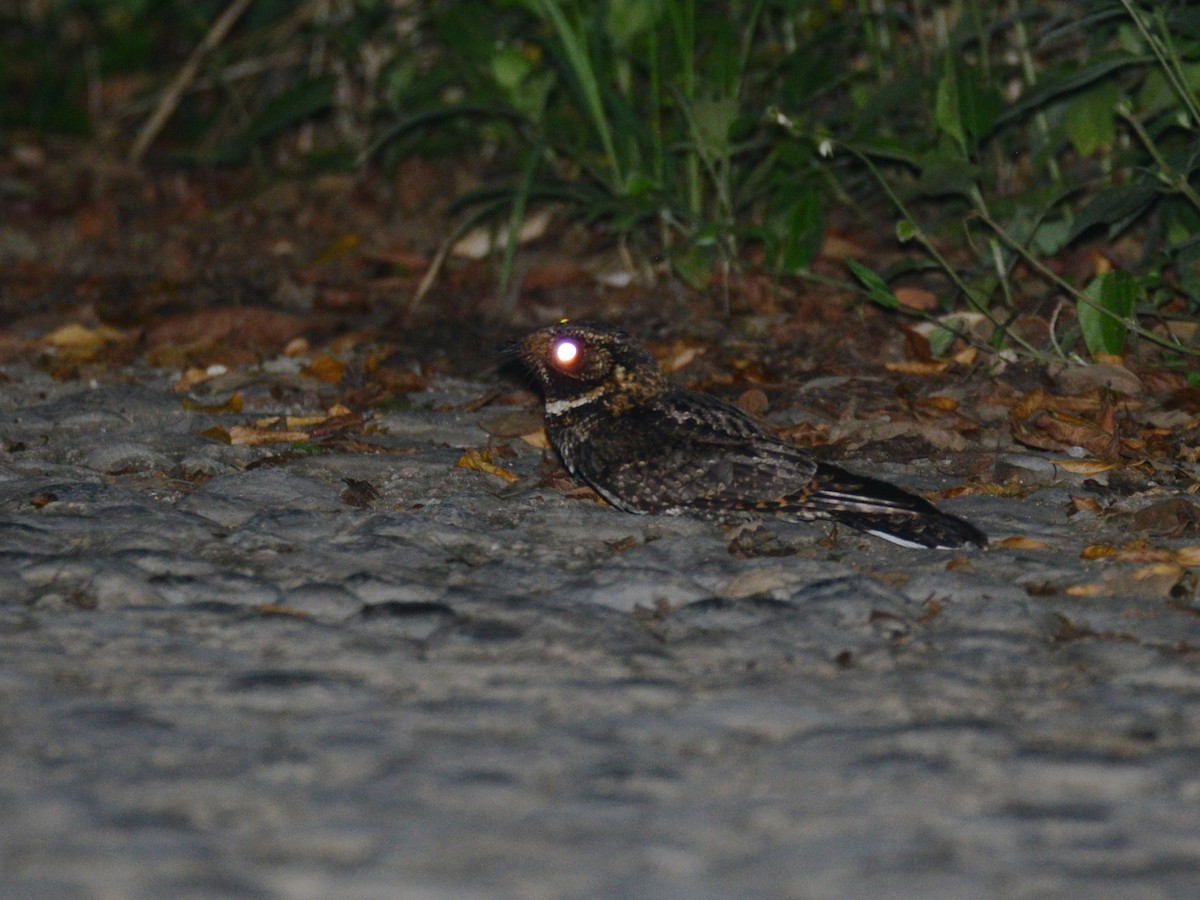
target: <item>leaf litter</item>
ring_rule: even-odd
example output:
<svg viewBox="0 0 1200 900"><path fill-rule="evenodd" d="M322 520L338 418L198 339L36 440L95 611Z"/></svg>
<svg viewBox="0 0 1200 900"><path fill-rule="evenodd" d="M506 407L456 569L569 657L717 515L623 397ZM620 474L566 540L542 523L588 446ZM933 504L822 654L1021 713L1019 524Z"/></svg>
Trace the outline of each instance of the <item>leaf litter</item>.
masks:
<svg viewBox="0 0 1200 900"><path fill-rule="evenodd" d="M1153 542L1186 540L1197 532L1195 504L1163 491L1190 494L1198 485L1190 467L1200 462L1200 392L1192 373L1141 345L1087 364L1046 366L988 352L978 313L943 314L933 283L900 285L890 292L901 307L930 317L919 324L841 290L746 271L704 293L631 279L614 288L584 277L599 249L580 244L578 233L552 228L520 245L522 284L505 325L488 318L499 309L491 260L453 259L419 308L404 311L450 227L440 211L421 218L421 203L399 218L391 186L331 177L255 195L249 172L132 174L97 181L79 177L79 161L49 159L29 201L14 202L9 224L36 252L0 267L0 363L27 360L60 379L121 378L123 367L136 363L178 370L181 405L213 421L201 430L217 441L399 452L373 441L374 417L390 408L422 403L441 375L478 377L495 371L494 347L505 337L563 315L618 320L641 334L672 378L735 402L786 438L824 456L889 460L928 457L959 482L941 497L978 493L1018 497L1034 488L995 474L1000 457L1028 448L1049 456L1058 477L1091 487L1068 511L1111 518L1118 501L1108 486L1123 483L1121 526ZM488 417L481 436L546 447L534 394L482 395L478 405L519 406ZM457 464L512 483L515 477L490 447L465 448ZM867 256L878 270L883 244L833 223L829 237L873 248ZM1195 566L1198 552L1160 547L1156 565ZM1045 542L1021 534L997 536L998 545L1037 552ZM1120 547L1096 560L1134 564L1152 551ZM461 179L432 165L422 176L423 190L437 197L439 179ZM817 275L845 275L836 253L814 261ZM578 491L550 461L543 478L563 491ZM1027 313L1028 334L1050 333L1045 321ZM44 214L52 190L55 214ZM63 193L63 183L89 187Z"/></svg>

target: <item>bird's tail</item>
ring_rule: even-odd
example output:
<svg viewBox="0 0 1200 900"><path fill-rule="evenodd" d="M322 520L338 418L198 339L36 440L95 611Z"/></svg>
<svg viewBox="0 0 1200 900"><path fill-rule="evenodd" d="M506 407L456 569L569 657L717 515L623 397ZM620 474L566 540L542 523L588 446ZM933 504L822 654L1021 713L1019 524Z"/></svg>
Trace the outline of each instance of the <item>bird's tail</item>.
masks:
<svg viewBox="0 0 1200 900"><path fill-rule="evenodd" d="M965 520L942 512L932 504L889 483L847 472L835 466L819 464L814 480L818 488L805 498L805 503L814 511L839 523L880 537L906 547L948 549L974 544L982 547L987 545L987 534Z"/></svg>

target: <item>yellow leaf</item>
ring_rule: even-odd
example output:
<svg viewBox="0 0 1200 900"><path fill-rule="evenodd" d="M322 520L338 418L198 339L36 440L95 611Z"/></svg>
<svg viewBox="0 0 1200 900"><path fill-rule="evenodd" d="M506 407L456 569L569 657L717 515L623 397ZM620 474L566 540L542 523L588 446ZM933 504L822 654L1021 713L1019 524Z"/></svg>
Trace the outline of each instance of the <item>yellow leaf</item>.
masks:
<svg viewBox="0 0 1200 900"><path fill-rule="evenodd" d="M232 442L229 431L220 426L213 426L200 433L205 437L227 444L231 444Z"/></svg>
<svg viewBox="0 0 1200 900"><path fill-rule="evenodd" d="M324 415L312 415L308 416L287 416L285 419L285 427L289 429L303 428L317 425L327 421L328 416Z"/></svg>
<svg viewBox="0 0 1200 900"><path fill-rule="evenodd" d="M997 546L1014 549L1037 550L1049 549L1049 545L1042 541L1027 537L1021 536L1014 536L1002 540L998 542Z"/></svg>
<svg viewBox="0 0 1200 900"><path fill-rule="evenodd" d="M1078 475L1091 476L1116 468L1116 464L1093 459L1076 460L1072 459L1051 460L1056 466L1067 472Z"/></svg>
<svg viewBox="0 0 1200 900"><path fill-rule="evenodd" d="M302 370L302 374L309 376L330 384L336 384L341 381L347 368L345 363L331 356L323 354L313 359L311 363Z"/></svg>
<svg viewBox="0 0 1200 900"><path fill-rule="evenodd" d="M519 480L520 476L491 462L489 452L475 449L466 451L456 462L456 467L471 469L500 477L511 483Z"/></svg>
<svg viewBox="0 0 1200 900"><path fill-rule="evenodd" d="M181 393L186 391L195 385L204 381L211 377L206 370L198 367L189 367L184 372L182 376L173 384L173 389L177 392Z"/></svg>
<svg viewBox="0 0 1200 900"><path fill-rule="evenodd" d="M1139 581L1157 577L1168 576L1176 578L1182 574L1179 564L1168 562L1158 562L1140 568L1133 572L1133 578Z"/></svg>
<svg viewBox="0 0 1200 900"><path fill-rule="evenodd" d="M949 366L948 361L936 360L930 362L908 361L894 361L885 363L885 368L890 371L905 374L923 376L929 376L941 374L947 370Z"/></svg>
<svg viewBox="0 0 1200 900"><path fill-rule="evenodd" d="M1091 560L1116 557L1119 551L1111 545L1094 544L1085 547L1081 554L1081 558Z"/></svg>
<svg viewBox="0 0 1200 900"><path fill-rule="evenodd" d="M1067 595L1079 597L1090 597L1102 595L1105 591L1104 585L1097 583L1088 583L1090 584L1075 585L1069 586L1064 590Z"/></svg>
<svg viewBox="0 0 1200 900"><path fill-rule="evenodd" d="M104 325L90 328L77 323L72 323L60 327L43 338L45 342L59 348L75 351L97 350L106 343L119 339L122 335L119 331Z"/></svg>
<svg viewBox="0 0 1200 900"><path fill-rule="evenodd" d="M356 233L346 233L336 238L319 253L314 260L314 265L322 265L354 252L361 245L361 236Z"/></svg>
<svg viewBox="0 0 1200 900"><path fill-rule="evenodd" d="M928 397L926 402L930 407L940 411L951 412L956 410L959 405L959 401L953 398L940 395L936 395Z"/></svg>
<svg viewBox="0 0 1200 900"><path fill-rule="evenodd" d="M1192 545L1187 547L1179 548L1176 552L1176 557L1179 563L1185 566L1200 566L1200 546Z"/></svg>
<svg viewBox="0 0 1200 900"><path fill-rule="evenodd" d="M521 440L533 447L544 450L550 448L550 444L544 428L539 430L525 434L519 436Z"/></svg>

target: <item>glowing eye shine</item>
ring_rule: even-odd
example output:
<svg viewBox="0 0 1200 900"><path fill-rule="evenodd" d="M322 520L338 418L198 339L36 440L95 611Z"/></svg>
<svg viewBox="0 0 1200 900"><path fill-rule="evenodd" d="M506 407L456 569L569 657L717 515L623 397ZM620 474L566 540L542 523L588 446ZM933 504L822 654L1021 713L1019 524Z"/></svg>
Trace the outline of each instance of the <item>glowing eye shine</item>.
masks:
<svg viewBox="0 0 1200 900"><path fill-rule="evenodd" d="M579 356L579 347L573 340L561 340L554 348L554 355L557 362L564 365L568 365L574 362Z"/></svg>

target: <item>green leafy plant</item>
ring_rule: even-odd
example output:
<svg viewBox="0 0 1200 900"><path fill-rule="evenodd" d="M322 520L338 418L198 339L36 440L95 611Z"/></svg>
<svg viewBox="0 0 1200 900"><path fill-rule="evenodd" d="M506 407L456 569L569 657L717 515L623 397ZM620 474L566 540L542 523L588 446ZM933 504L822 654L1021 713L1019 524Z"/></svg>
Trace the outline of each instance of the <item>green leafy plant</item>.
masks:
<svg viewBox="0 0 1200 900"><path fill-rule="evenodd" d="M785 57L764 42L764 35L794 24L794 13L769 9L765 0L700 7L692 0L619 0L591 6L558 0L521 0L495 6L506 10L511 31L484 48L468 42L459 50L475 57L474 70L490 73L491 84L462 81L463 93L472 99L455 110L501 126L495 136L525 154L538 153L532 179L528 162L507 189L510 208L539 201L560 203L581 220L599 225L647 258L668 258L676 274L700 288L740 264L747 243L761 244L771 265L794 270L808 263L819 249L822 223L818 166L771 138L765 115L767 90L781 88L787 78L807 91ZM389 142L409 133L429 112L418 113L387 132ZM468 205L493 203L501 194L492 188L464 198ZM448 12L440 27L456 30L459 12Z"/></svg>
<svg viewBox="0 0 1200 900"><path fill-rule="evenodd" d="M1076 339L1091 355L1121 353L1131 335L1182 353L1191 353L1155 322L1162 313L1200 314L1200 197L1194 183L1200 170L1200 16L1181 4L1152 7L1123 1L1097 4L1075 21L1058 19L1051 34L1068 52L1044 55L1061 61L1041 67L1030 44L1026 15L982 25L979 17L965 17L945 37L936 64L895 75L910 97L889 116L871 116L872 129L861 128L872 103L864 98L860 117L848 122L840 145L852 166L838 172L845 179L863 167L900 216L897 232L902 241L915 241L948 278L954 290L943 298L944 309L964 304L992 319L997 343L1012 342L1041 355L1006 326L1014 319L1070 300L1076 311ZM1104 271L1084 287L1061 277L1042 261L1098 238L1114 241L1140 235L1142 256L1136 269ZM1007 69L996 64L992 48L1005 29L1015 65ZM859 265L850 268L870 299L880 303L881 286L865 278ZM940 247L955 247L973 252L973 262L951 261ZM1002 98L1017 77L1023 85L1020 96L1006 104Z"/></svg>

